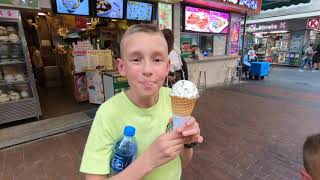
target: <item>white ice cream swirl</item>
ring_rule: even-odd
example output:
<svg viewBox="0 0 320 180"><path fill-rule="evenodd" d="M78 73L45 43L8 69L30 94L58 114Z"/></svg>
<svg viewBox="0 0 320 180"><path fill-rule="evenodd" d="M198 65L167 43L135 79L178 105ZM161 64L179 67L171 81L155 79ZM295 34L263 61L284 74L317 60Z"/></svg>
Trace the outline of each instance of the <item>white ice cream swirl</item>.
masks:
<svg viewBox="0 0 320 180"><path fill-rule="evenodd" d="M199 96L198 90L196 86L190 81L184 80L180 80L173 85L170 96L176 96L178 97L191 99L198 98Z"/></svg>

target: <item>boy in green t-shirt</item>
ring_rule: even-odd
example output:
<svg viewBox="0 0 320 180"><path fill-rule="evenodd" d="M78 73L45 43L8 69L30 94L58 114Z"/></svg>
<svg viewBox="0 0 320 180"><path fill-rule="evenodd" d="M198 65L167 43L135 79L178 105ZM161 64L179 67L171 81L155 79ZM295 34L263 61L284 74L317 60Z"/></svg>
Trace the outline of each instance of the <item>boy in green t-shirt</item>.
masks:
<svg viewBox="0 0 320 180"><path fill-rule="evenodd" d="M198 124L193 117L189 117L184 127L166 133L166 127L172 115L170 94L170 89L162 87L170 67L170 61L168 58L168 47L165 39L162 33L153 25L140 24L131 26L123 36L120 44L121 50L121 58L118 59L118 69L120 74L127 77L130 87L128 91L120 93L101 105L97 113L90 131L81 164L80 171L86 174L86 180L102 180L106 179L121 180L177 180L181 178L181 169L189 163L193 154L193 149L188 146L184 146L195 142L200 143L204 140L200 133L200 129ZM133 125L136 129L136 139L138 146L138 151L137 158L124 170L120 173L112 177L107 176L110 172L110 160L115 142L122 136L123 128L127 125Z"/></svg>

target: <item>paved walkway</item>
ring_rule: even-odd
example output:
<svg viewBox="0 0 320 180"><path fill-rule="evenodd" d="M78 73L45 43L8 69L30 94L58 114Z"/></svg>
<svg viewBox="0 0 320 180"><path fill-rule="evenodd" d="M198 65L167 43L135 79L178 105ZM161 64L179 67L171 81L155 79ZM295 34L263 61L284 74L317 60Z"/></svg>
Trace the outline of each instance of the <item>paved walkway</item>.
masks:
<svg viewBox="0 0 320 180"><path fill-rule="evenodd" d="M183 180L296 180L300 179L298 171L302 166L301 151L303 142L307 135L319 132L320 123L319 119L320 97L320 73L298 73L296 69L290 69L274 68L270 77L262 81L247 81L241 88L235 87L210 89L200 99L196 106L194 115L200 122L201 128L205 141L195 149L195 155L191 165L183 173ZM84 145L89 131L89 127L6 149L0 150L0 180L73 180L84 179L78 170Z"/></svg>

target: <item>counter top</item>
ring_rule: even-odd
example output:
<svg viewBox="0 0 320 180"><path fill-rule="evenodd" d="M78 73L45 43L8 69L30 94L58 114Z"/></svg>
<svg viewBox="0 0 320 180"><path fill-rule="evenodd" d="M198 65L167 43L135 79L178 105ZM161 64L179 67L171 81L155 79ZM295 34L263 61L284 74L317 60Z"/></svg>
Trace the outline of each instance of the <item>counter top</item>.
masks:
<svg viewBox="0 0 320 180"><path fill-rule="evenodd" d="M237 55L231 55L229 56L217 56L209 57L205 57L201 60L196 59L192 58L185 58L185 61L188 63L199 63L203 62L214 61L224 60L237 59L241 57Z"/></svg>

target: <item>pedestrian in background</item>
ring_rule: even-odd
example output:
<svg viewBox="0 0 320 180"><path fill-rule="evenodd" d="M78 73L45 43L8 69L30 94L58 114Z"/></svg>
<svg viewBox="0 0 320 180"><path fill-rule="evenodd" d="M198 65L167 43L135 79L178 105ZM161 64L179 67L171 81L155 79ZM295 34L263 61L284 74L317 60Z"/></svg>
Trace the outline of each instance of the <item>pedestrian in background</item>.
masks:
<svg viewBox="0 0 320 180"><path fill-rule="evenodd" d="M318 44L316 50L315 49L316 52L314 56L313 57L313 64L314 70L319 70L320 66L320 44Z"/></svg>
<svg viewBox="0 0 320 180"><path fill-rule="evenodd" d="M304 57L303 59L304 61L301 66L299 70L299 72L303 72L305 70L303 70L305 65L308 64L311 71L313 71L312 64L312 59L313 55L317 52L315 51L313 51L313 44L310 44L308 48L306 48Z"/></svg>
<svg viewBox="0 0 320 180"><path fill-rule="evenodd" d="M256 61L257 55L256 57L256 53L254 47L251 47L248 53L249 57L249 61L252 62Z"/></svg>

